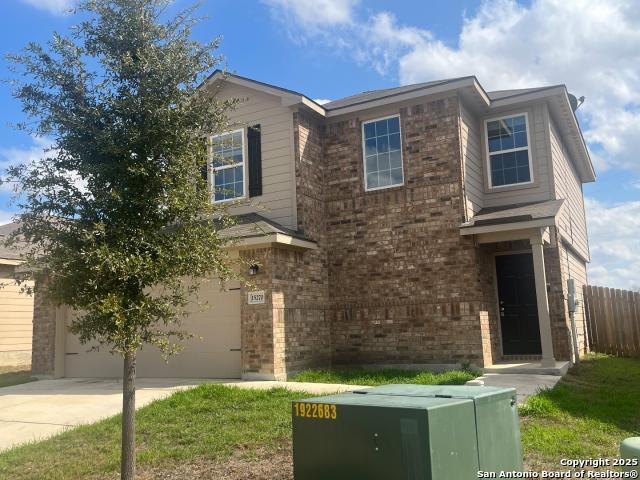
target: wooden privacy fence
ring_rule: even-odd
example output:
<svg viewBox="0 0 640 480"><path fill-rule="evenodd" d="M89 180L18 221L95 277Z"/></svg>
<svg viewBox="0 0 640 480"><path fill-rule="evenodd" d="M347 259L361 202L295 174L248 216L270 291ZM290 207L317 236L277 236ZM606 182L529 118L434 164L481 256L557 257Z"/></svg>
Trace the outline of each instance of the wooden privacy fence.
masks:
<svg viewBox="0 0 640 480"><path fill-rule="evenodd" d="M583 287L584 298L584 307L587 323L589 343L592 351L622 356L640 356L640 293L616 289L587 285Z"/></svg>

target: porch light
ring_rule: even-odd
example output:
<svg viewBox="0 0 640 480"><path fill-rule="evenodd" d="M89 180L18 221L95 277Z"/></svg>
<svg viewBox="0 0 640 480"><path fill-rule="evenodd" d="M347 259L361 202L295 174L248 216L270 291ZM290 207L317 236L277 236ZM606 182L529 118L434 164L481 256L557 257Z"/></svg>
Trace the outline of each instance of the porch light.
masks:
<svg viewBox="0 0 640 480"><path fill-rule="evenodd" d="M249 268L249 275L252 276L256 275L259 271L259 266L256 264L252 264Z"/></svg>

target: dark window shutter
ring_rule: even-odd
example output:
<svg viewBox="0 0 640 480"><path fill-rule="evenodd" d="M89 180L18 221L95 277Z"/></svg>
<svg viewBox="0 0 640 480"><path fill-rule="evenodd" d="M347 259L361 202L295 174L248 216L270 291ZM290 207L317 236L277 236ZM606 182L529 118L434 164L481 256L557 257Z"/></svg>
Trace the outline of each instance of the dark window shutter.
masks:
<svg viewBox="0 0 640 480"><path fill-rule="evenodd" d="M249 186L249 197L253 197L262 195L262 170L261 147L261 136L260 125L255 125L248 128L247 136L248 146L248 164Z"/></svg>
<svg viewBox="0 0 640 480"><path fill-rule="evenodd" d="M207 141L206 137L203 141L205 151L205 155L203 160L200 163L200 172L202 177L204 181L208 183L208 171L209 161L208 154Z"/></svg>

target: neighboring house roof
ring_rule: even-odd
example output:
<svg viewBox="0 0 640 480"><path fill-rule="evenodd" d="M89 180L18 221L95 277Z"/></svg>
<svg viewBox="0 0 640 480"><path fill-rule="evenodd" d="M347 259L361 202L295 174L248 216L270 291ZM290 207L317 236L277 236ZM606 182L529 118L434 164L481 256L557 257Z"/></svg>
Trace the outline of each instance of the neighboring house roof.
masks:
<svg viewBox="0 0 640 480"><path fill-rule="evenodd" d="M4 245L4 239L18 228L18 224L15 222L3 225L0 225L0 263L7 263L1 260L20 260L20 253L17 249L8 247Z"/></svg>
<svg viewBox="0 0 640 480"><path fill-rule="evenodd" d="M249 213L235 216L235 224L219 231L220 237L224 239L237 239L240 246L246 246L266 244L280 244L294 247L312 249L317 248L317 244L300 232L285 227L256 213ZM19 227L16 222L0 226L0 263L19 264L21 259L19 249L3 246L3 239Z"/></svg>
<svg viewBox="0 0 640 480"><path fill-rule="evenodd" d="M3 236L11 234L12 232L16 230L18 226L18 222L11 222L13 223L3 224L5 225L0 225L0 235Z"/></svg>
<svg viewBox="0 0 640 480"><path fill-rule="evenodd" d="M519 204L515 204L492 208L483 208L466 223L461 226L461 229L485 226L501 225L538 220L552 219L555 218L563 204L564 199L557 199L538 202Z"/></svg>

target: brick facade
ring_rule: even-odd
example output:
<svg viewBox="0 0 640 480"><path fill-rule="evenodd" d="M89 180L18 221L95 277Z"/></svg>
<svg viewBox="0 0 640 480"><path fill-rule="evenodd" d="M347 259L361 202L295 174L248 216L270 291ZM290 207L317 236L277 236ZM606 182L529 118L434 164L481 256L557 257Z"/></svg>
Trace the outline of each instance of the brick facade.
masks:
<svg viewBox="0 0 640 480"><path fill-rule="evenodd" d="M569 360L571 348L570 341L570 330L568 314L565 298L563 294L563 278L561 270L560 254L557 244L546 246L544 251L545 255L545 271L548 288L549 309L554 353L556 360Z"/></svg>
<svg viewBox="0 0 640 480"><path fill-rule="evenodd" d="M400 109L405 186L372 192L364 192L360 121L354 118L329 124L325 127L325 147L327 202L327 233L329 253L329 285L333 362L337 364L364 363L405 364L474 362L484 364L483 343L480 316L487 316L488 307L480 281L476 260L477 252L471 240L460 236L459 226L462 222L461 175L457 97L451 97Z"/></svg>
<svg viewBox="0 0 640 480"><path fill-rule="evenodd" d="M34 300L33 327L31 368L34 375L46 377L54 376L55 372L56 319L55 308L47 299L47 283L45 275L41 275L36 278Z"/></svg>
<svg viewBox="0 0 640 480"><path fill-rule="evenodd" d="M503 358L495 274L495 253L531 250L527 241L477 246L474 238L460 235L460 225L465 221L458 99L455 95L400 108L404 185L377 191L364 192L361 118L353 116L333 120L321 118L303 108L293 113L295 192L298 231L318 246L313 249L298 249L280 245L263 246L240 250L243 260L260 264L259 270L241 290L242 373L247 378L284 378L305 368L355 364L462 364L489 365ZM568 318L563 290L568 271L562 265L562 249L556 242L544 249L555 357L560 360L569 358ZM53 372L53 345L55 334L55 317L48 314L41 296L35 300L33 369L39 373ZM249 289L265 290L265 304L249 305L246 300Z"/></svg>
<svg viewBox="0 0 640 480"><path fill-rule="evenodd" d="M528 241L476 246L473 238L461 236L459 226L464 220L458 98L453 96L400 108L405 185L365 193L362 155L361 118L353 117L321 122L310 113L294 112L298 229L317 243L319 249L278 257L281 287L274 286L273 327L286 341L278 343L274 371L283 376L312 365L383 364L456 364L469 362L483 367L502 359L502 346L495 277L495 253L501 251L531 251ZM557 249L547 244L545 252L554 345L558 360L568 357L566 304L562 292L563 276Z"/></svg>

